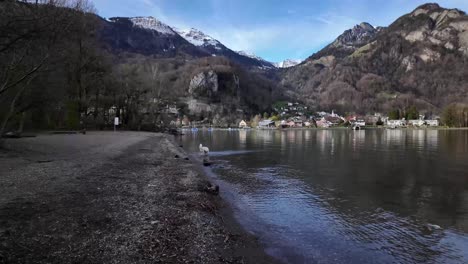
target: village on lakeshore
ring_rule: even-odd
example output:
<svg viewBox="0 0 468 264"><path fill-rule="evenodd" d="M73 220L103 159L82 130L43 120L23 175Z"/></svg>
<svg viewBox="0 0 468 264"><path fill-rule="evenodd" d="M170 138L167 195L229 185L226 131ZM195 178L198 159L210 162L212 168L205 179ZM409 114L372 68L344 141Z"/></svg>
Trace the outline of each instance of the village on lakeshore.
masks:
<svg viewBox="0 0 468 264"><path fill-rule="evenodd" d="M271 115L267 113L254 115L250 120L242 119L227 127L217 126L205 121L192 121L186 116L171 121L171 125L184 129L194 129L205 128L210 129L214 128L237 129L281 129L304 128L351 128L355 130L359 130L368 127L384 127L393 129L398 128L417 128L440 127L440 116L426 116L418 113L415 108L410 108L405 114L401 113L397 110L393 111L387 115L380 113L376 113L363 115L355 114L341 114L334 111L329 112L325 111L312 111L306 106L297 102L279 102L274 104L272 108L274 111ZM175 107L169 107L173 114L178 113Z"/></svg>

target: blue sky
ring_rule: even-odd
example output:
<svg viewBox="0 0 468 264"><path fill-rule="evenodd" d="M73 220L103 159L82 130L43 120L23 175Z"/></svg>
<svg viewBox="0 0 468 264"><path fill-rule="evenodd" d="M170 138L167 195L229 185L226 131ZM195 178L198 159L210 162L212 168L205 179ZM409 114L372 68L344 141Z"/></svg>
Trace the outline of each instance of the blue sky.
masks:
<svg viewBox="0 0 468 264"><path fill-rule="evenodd" d="M304 59L332 41L345 30L361 22L368 22L375 26L386 26L402 15L410 12L416 7L429 1L419 0L130 0L92 0L99 14L104 17L121 16L153 16L169 25L184 29L194 27L217 39L233 50L243 50L254 53L270 61L275 62L290 58L295 59ZM457 8L468 12L468 0L441 0L436 2L446 8Z"/></svg>

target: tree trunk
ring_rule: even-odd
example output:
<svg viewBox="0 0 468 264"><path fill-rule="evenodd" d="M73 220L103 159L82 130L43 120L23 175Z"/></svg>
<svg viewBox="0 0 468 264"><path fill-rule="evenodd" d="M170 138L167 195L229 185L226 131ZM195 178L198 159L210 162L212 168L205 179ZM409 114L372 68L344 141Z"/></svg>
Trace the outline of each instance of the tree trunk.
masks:
<svg viewBox="0 0 468 264"><path fill-rule="evenodd" d="M21 117L19 127L17 132L20 134L24 133L23 132L24 127L24 123L26 115L26 112L23 111L21 114Z"/></svg>
<svg viewBox="0 0 468 264"><path fill-rule="evenodd" d="M29 83L25 85L19 89L12 101L11 101L9 110L5 117L4 117L0 127L0 147L3 143L3 141L2 136L4 135L7 124L13 114L14 114L16 102L26 88L26 86L30 83L28 82Z"/></svg>

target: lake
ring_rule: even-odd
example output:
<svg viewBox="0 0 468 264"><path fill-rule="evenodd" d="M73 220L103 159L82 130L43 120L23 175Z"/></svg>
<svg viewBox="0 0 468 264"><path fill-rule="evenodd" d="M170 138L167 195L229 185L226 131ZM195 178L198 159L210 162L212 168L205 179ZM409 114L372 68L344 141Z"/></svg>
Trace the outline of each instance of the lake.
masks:
<svg viewBox="0 0 468 264"><path fill-rule="evenodd" d="M210 157L215 164L205 170L221 188L221 194L232 206L237 220L250 232L257 236L267 252L286 263L468 263L468 130L398 130L372 129L356 131L342 129L330 130L311 130L252 130L188 132L179 140L189 152L196 153L200 142L210 148Z"/></svg>

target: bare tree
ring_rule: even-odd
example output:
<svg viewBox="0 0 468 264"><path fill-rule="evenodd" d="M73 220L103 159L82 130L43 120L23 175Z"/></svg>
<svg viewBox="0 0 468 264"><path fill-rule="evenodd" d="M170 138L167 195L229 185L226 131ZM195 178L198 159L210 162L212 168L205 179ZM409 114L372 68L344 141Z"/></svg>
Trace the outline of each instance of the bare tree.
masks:
<svg viewBox="0 0 468 264"><path fill-rule="evenodd" d="M58 56L57 44L66 39L66 34L72 24L70 18L76 13L83 13L92 10L92 5L85 1L48 0L50 1L39 1L25 3L14 1L0 3L0 55L2 59L0 63L0 108L0 138L4 133L11 117L17 113L16 107L22 100L22 95L26 90L31 88L30 84L42 71L46 70L53 58ZM74 9L72 13L70 7Z"/></svg>

